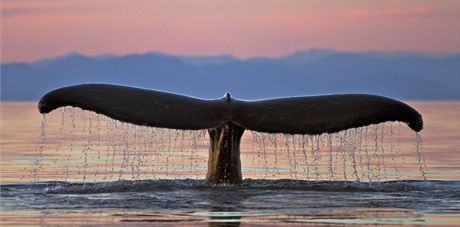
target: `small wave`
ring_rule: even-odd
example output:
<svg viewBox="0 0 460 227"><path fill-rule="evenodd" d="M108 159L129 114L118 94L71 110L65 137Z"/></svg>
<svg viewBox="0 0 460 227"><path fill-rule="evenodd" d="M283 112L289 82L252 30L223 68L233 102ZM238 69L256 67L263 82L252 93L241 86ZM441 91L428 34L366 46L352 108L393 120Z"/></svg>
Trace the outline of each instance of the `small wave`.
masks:
<svg viewBox="0 0 460 227"><path fill-rule="evenodd" d="M207 187L206 181L202 180L193 180L189 179L181 180L169 180L166 179L162 180L153 180L131 181L125 180L110 182L86 183L88 184L78 183L70 183L50 185L44 189L48 193L60 193L89 194L100 193L123 192L137 192L160 191L171 191L188 188L194 188Z"/></svg>
<svg viewBox="0 0 460 227"><path fill-rule="evenodd" d="M259 210L291 213L308 209L325 209L336 208L341 209L353 207L413 209L424 211L459 212L460 190L460 181L391 181L376 183L341 181L264 180L254 179L245 179L241 185L210 185L204 180L195 180L189 179L173 180L165 179L163 180L124 181L90 183L46 182L27 184L2 185L1 189L2 203L1 209L8 210L79 209L140 209L155 210L162 209L171 210L238 210L248 211Z"/></svg>
<svg viewBox="0 0 460 227"><path fill-rule="evenodd" d="M120 192L144 192L153 191L164 192L180 190L211 190L215 189L222 190L276 190L280 189L285 190L317 191L334 192L358 192L362 191L367 192L428 192L451 193L455 196L460 196L460 181L397 181L375 182L328 181L312 181L290 180L261 180L245 179L241 185L213 185L207 184L205 180L194 180L190 179L176 180L165 180L122 181L91 183L84 184L80 183L54 182L56 183L42 183L41 185L46 193L86 194Z"/></svg>

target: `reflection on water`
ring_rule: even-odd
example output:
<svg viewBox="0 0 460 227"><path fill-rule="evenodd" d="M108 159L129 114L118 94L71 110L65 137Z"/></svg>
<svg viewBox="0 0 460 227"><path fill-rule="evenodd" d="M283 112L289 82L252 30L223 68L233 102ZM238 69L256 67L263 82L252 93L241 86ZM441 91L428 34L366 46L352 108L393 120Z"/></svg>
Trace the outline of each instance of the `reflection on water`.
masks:
<svg viewBox="0 0 460 227"><path fill-rule="evenodd" d="M38 218L44 224L50 224L59 219L64 223L79 217L78 223L160 223L167 222L176 224L182 222L195 224L218 223L228 223L267 222L274 224L281 222L296 223L313 222L373 224L410 224L431 223L433 218L443 216L447 217L448 224L454 224L460 220L458 213L460 209L460 181L403 181L381 182L376 184L341 181L246 180L240 185L214 186L209 185L203 180L192 180L164 180L122 181L98 183L76 183L54 182L35 184L2 185L3 219L11 222L20 221L23 216L27 216L36 222Z"/></svg>
<svg viewBox="0 0 460 227"><path fill-rule="evenodd" d="M109 223L122 225L131 223L142 224L160 223L165 224L190 223L207 225L256 222L316 224L322 223L393 224L459 223L459 193L460 159L458 148L460 144L459 122L460 102L411 102L424 117L425 125L421 154L417 153L416 136L407 126L394 123L349 130L332 135L312 136L270 135L246 131L241 144L243 175L246 179L244 185L212 187L204 183L209 143L206 131L181 131L140 127L109 120L103 116L71 108L52 112L42 122L34 103L2 103L1 165L2 199L1 223L56 224L60 223L95 224ZM402 180L423 180L425 172L429 181L400 182ZM38 182L54 181L48 184L30 184L34 179ZM40 133L40 121L46 129L45 134ZM432 180L454 180L450 182L440 182ZM154 180L167 178L184 180ZM297 179L297 181L275 179Z"/></svg>
<svg viewBox="0 0 460 227"><path fill-rule="evenodd" d="M23 181L35 182L46 180L65 181L96 182L102 181L177 178L201 178L205 175L208 138L205 130L191 131L154 128L133 125L115 121L93 113L72 108L63 108L58 126L50 125L43 114L37 151L29 168L30 176L24 175ZM395 132L391 123L389 132L385 133L385 124L373 126L347 130L334 134L326 134L314 136L298 135L267 134L254 132L248 133L243 139L242 166L245 177L260 178L280 178L316 180L326 179L333 180L376 181L401 178L402 168L407 165L399 160L402 152L400 142L393 143ZM419 143L410 150L416 150L417 156L411 160L417 160L421 177L425 180L425 171L424 158L419 151ZM397 133L399 139L401 125L397 125ZM417 135L417 142L421 138ZM251 160L250 164L244 160ZM385 145L386 140L391 142ZM413 162L408 165L415 166ZM69 122L68 127L64 122Z"/></svg>

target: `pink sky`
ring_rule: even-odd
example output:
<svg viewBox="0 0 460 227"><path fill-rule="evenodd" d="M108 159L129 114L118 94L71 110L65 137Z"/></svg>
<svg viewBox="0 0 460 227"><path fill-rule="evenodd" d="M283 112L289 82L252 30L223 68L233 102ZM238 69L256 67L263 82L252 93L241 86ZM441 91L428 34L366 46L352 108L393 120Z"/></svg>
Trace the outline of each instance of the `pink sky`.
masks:
<svg viewBox="0 0 460 227"><path fill-rule="evenodd" d="M315 48L326 48L344 51L412 51L436 53L460 52L460 0L394 0L366 1L320 0L316 1L294 0L234 0L230 1L212 0L138 0L134 1L84 0L3 0L1 4L1 62L29 61L61 55L71 52L78 52L86 55L143 53L154 51L185 55L205 55L228 54L243 58L258 56L278 56L288 54L294 51Z"/></svg>

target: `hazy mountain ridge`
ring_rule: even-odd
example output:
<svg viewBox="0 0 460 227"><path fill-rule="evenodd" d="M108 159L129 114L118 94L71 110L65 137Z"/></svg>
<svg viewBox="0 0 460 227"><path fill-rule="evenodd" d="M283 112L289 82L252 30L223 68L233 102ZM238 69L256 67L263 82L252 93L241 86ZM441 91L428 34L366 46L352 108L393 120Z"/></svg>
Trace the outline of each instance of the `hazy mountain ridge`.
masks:
<svg viewBox="0 0 460 227"><path fill-rule="evenodd" d="M121 84L180 93L203 98L218 98L228 91L235 97L243 99L255 99L276 97L340 93L370 93L402 99L460 99L460 54L455 55L435 56L413 53L387 53L375 52L353 53L338 52L331 50L300 51L280 58L254 58L243 60L228 55L214 56L177 56L159 53L136 54L120 56L110 55L89 57L74 53L56 58L29 63L9 63L1 65L1 100L37 100L48 91L60 87L83 83L104 83Z"/></svg>

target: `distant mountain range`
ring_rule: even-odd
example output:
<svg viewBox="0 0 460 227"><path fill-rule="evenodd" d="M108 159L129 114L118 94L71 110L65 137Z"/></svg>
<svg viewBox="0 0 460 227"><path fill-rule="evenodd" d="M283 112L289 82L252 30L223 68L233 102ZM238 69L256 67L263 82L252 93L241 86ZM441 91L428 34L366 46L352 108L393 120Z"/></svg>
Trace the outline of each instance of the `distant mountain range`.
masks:
<svg viewBox="0 0 460 227"><path fill-rule="evenodd" d="M460 99L460 54L436 56L413 53L391 53L373 52L353 53L339 52L331 50L316 49L298 52L279 58L254 58L242 60L231 56L176 56L158 53L137 54L121 56L108 55L89 57L74 53L59 57L30 63L7 63L1 65L1 100L37 100L48 91L64 86L85 83L105 83L126 85L179 93L204 98L221 98L225 92L230 92L234 97L242 99L257 99L287 96L296 96L339 93L369 93L401 99Z"/></svg>

